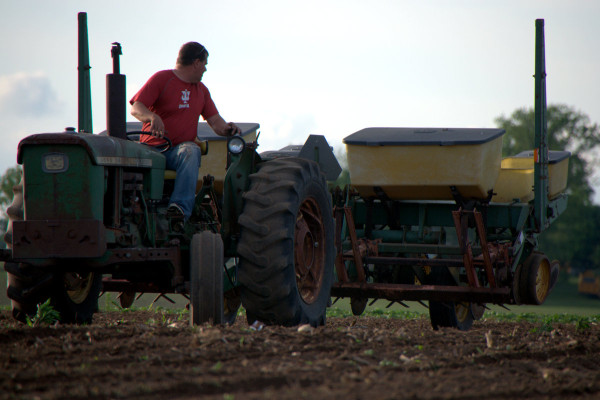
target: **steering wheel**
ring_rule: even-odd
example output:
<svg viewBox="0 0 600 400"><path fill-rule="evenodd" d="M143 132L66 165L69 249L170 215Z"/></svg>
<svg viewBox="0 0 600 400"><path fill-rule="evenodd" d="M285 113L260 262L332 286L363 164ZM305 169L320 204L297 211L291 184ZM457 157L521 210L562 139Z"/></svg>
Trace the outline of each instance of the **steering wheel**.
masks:
<svg viewBox="0 0 600 400"><path fill-rule="evenodd" d="M149 145L140 141L140 134L144 134L148 135L150 133L143 131L131 131L126 134L128 140L138 142L153 148L162 153L168 150L172 147L172 142L168 137L164 136L162 138L165 142L160 144L154 145Z"/></svg>

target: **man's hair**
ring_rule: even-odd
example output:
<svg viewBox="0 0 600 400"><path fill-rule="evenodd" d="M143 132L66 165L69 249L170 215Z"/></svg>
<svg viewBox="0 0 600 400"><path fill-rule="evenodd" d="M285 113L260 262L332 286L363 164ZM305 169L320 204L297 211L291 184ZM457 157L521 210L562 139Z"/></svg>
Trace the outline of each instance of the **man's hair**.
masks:
<svg viewBox="0 0 600 400"><path fill-rule="evenodd" d="M196 59L200 59L202 61L206 60L208 56L208 52L204 46L196 42L187 42L180 48L179 53L177 60L177 64L182 66L191 65Z"/></svg>

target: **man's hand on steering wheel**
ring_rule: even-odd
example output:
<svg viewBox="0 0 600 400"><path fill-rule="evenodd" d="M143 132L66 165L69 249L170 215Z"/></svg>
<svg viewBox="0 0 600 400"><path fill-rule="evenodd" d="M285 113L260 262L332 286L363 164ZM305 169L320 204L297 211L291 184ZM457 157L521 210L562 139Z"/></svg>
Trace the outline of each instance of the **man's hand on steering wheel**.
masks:
<svg viewBox="0 0 600 400"><path fill-rule="evenodd" d="M241 135L241 130L235 123L231 122L230 121L227 125L228 129L227 136Z"/></svg>
<svg viewBox="0 0 600 400"><path fill-rule="evenodd" d="M154 113L153 113L151 118L150 121L150 130L149 134L156 137L162 138L164 137L166 133L164 123L162 119L158 114Z"/></svg>

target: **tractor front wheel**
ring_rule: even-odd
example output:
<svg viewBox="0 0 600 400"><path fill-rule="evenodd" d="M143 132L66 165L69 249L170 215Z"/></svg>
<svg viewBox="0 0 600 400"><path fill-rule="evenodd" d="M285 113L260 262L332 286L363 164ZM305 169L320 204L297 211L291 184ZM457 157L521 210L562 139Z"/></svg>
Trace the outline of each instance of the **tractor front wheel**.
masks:
<svg viewBox="0 0 600 400"><path fill-rule="evenodd" d="M223 273L224 257L223 242L220 235L209 231L204 231L194 235L191 242L190 249L190 325L197 325L209 322L216 324L223 323L224 312L223 295Z"/></svg>

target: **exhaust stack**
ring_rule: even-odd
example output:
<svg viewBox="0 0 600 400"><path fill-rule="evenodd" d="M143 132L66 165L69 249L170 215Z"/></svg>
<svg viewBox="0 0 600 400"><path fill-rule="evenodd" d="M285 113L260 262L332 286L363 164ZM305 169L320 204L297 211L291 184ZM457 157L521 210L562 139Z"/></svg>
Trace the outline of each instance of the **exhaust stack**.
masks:
<svg viewBox="0 0 600 400"><path fill-rule="evenodd" d="M90 70L88 37L87 22L87 14L81 11L78 15L78 132L92 133L91 91L90 78Z"/></svg>
<svg viewBox="0 0 600 400"><path fill-rule="evenodd" d="M107 113L107 130L109 136L117 137L122 139L126 139L126 79L125 75L120 74L119 57L122 53L121 46L118 42L114 42L111 49L111 54L113 61L113 73L106 76L107 98L107 103L106 107Z"/></svg>

